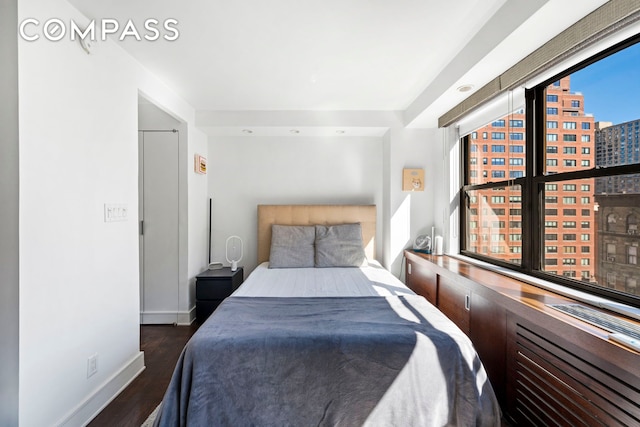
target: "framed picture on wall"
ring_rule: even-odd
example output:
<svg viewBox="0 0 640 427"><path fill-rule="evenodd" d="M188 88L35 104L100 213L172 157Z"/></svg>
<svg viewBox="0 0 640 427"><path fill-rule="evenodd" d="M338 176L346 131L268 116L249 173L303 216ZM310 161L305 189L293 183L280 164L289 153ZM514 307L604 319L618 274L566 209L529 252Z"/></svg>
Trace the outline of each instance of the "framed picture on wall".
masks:
<svg viewBox="0 0 640 427"><path fill-rule="evenodd" d="M403 180L402 191L424 191L424 169L412 169L404 168L403 171Z"/></svg>
<svg viewBox="0 0 640 427"><path fill-rule="evenodd" d="M194 169L196 173L201 174L206 174L207 168L207 162L206 158L198 154L195 154L194 165Z"/></svg>

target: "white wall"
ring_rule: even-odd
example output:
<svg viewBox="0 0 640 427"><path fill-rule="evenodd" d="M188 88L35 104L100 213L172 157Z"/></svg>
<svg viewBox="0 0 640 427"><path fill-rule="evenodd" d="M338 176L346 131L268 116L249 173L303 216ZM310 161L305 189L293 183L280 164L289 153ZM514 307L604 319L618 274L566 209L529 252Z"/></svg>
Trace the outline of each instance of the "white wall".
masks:
<svg viewBox="0 0 640 427"><path fill-rule="evenodd" d="M19 188L18 148L19 144L18 113L18 69L17 0L8 0L0 3L0 87L0 127L2 134L0 141L0 341L0 415L0 426L18 425L19 356L18 352L19 338L19 259L18 255L19 237L18 232L19 214L18 210Z"/></svg>
<svg viewBox="0 0 640 427"><path fill-rule="evenodd" d="M20 247L20 316L19 413L21 426L58 425L81 425L90 418L142 368L143 359L139 349L139 322L137 188L137 104L139 91L187 123L193 123L194 110L137 63L113 42L98 43L90 56L83 52L77 43L66 40L53 43L43 38L35 42L19 41L20 185L19 243ZM43 22L52 17L82 22L84 18L64 0L25 0L20 2L18 21L32 16ZM129 221L108 223L103 222L103 203L125 203L129 209ZM98 374L87 379L87 358L98 353Z"/></svg>
<svg viewBox="0 0 640 427"><path fill-rule="evenodd" d="M396 275L400 275L403 249L410 247L418 234L431 233L431 226L443 227L434 214L438 210L434 196L445 183L442 138L437 130L411 130L392 128L384 137L356 138L335 137L331 138L278 137L209 137L209 191L213 201L213 261L225 261L224 244L228 235L237 234L243 238L245 245L245 276L255 267L257 226L256 206L260 204L301 203L355 203L376 204L378 208L378 233L377 258ZM402 172L403 168L425 168L425 192L402 192Z"/></svg>
<svg viewBox="0 0 640 427"><path fill-rule="evenodd" d="M231 235L239 235L244 241L245 256L240 264L245 266L245 278L257 264L257 204L287 204L292 203L315 204L346 203L382 205L382 139L372 137L333 137L329 138L281 137L211 137L209 141L208 173L209 193L213 200L213 245L212 260L226 263L224 248L226 238Z"/></svg>
<svg viewBox="0 0 640 427"><path fill-rule="evenodd" d="M403 249L411 248L416 237L421 234L431 234L431 226L441 227L435 214L438 210L438 204L434 196L440 187L445 184L442 142L436 129L419 130L391 128L385 137L385 161L388 165L385 195L385 241L384 264L394 275L401 277ZM402 172L404 168L421 168L425 170L425 190L420 192L402 192Z"/></svg>
<svg viewBox="0 0 640 427"><path fill-rule="evenodd" d="M209 158L207 135L189 124L187 132L189 136L186 159L188 194L188 254L187 277L187 286L180 298L181 304L181 310L190 310L192 321L195 317L195 276L207 268L208 264L208 228L209 214L208 175L197 174L194 170L194 156L198 154Z"/></svg>

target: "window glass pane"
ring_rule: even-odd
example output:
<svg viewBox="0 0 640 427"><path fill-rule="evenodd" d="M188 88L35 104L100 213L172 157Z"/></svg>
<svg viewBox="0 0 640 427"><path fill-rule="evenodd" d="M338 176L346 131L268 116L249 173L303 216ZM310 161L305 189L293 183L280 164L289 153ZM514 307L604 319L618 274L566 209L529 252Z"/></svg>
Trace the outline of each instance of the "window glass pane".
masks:
<svg viewBox="0 0 640 427"><path fill-rule="evenodd" d="M466 212L467 222L466 249L470 251L481 255L516 264L521 264L522 241L521 228L521 186L510 186L491 189L474 190L467 192L467 207Z"/></svg>
<svg viewBox="0 0 640 427"><path fill-rule="evenodd" d="M589 190L593 187L594 178L563 181L545 184L543 195L545 203L544 226L544 246L556 248L554 252L550 253L547 248L544 253L542 270L558 276L569 277L578 277L581 281L595 282L595 272L594 258L595 251L595 237L596 230L594 221L576 214L581 211L575 207L578 206L582 209L593 211L595 207L593 196ZM550 216L547 208L558 209ZM580 257L575 256L579 253Z"/></svg>
<svg viewBox="0 0 640 427"><path fill-rule="evenodd" d="M525 116L523 109L516 109L515 111L484 126L474 131L469 135L467 161L469 176L468 184L474 185L519 178L525 175ZM484 140L478 140L479 135L483 136ZM479 151L483 151L480 158Z"/></svg>

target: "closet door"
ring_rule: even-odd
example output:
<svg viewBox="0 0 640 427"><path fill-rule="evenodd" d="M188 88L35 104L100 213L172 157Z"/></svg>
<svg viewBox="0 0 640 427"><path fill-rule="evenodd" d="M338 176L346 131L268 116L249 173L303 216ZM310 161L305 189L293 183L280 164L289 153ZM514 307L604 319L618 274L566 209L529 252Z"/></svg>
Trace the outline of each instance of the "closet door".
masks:
<svg viewBox="0 0 640 427"><path fill-rule="evenodd" d="M141 324L161 323L176 323L179 309L179 153L179 133L170 131L141 131L140 136L142 193L140 210L141 216Z"/></svg>

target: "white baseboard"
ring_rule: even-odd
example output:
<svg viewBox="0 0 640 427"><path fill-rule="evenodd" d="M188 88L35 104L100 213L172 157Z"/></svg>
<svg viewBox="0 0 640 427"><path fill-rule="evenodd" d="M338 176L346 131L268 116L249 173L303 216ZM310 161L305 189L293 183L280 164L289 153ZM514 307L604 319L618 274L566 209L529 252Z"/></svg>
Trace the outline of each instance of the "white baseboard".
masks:
<svg viewBox="0 0 640 427"><path fill-rule="evenodd" d="M109 378L65 417L54 425L59 426L85 426L94 418L114 399L145 369L144 358L144 352L140 352L126 364L117 372Z"/></svg>
<svg viewBox="0 0 640 427"><path fill-rule="evenodd" d="M146 311L140 312L140 324L166 324L189 325L195 321L195 306L191 310L187 311L172 312L168 311Z"/></svg>

